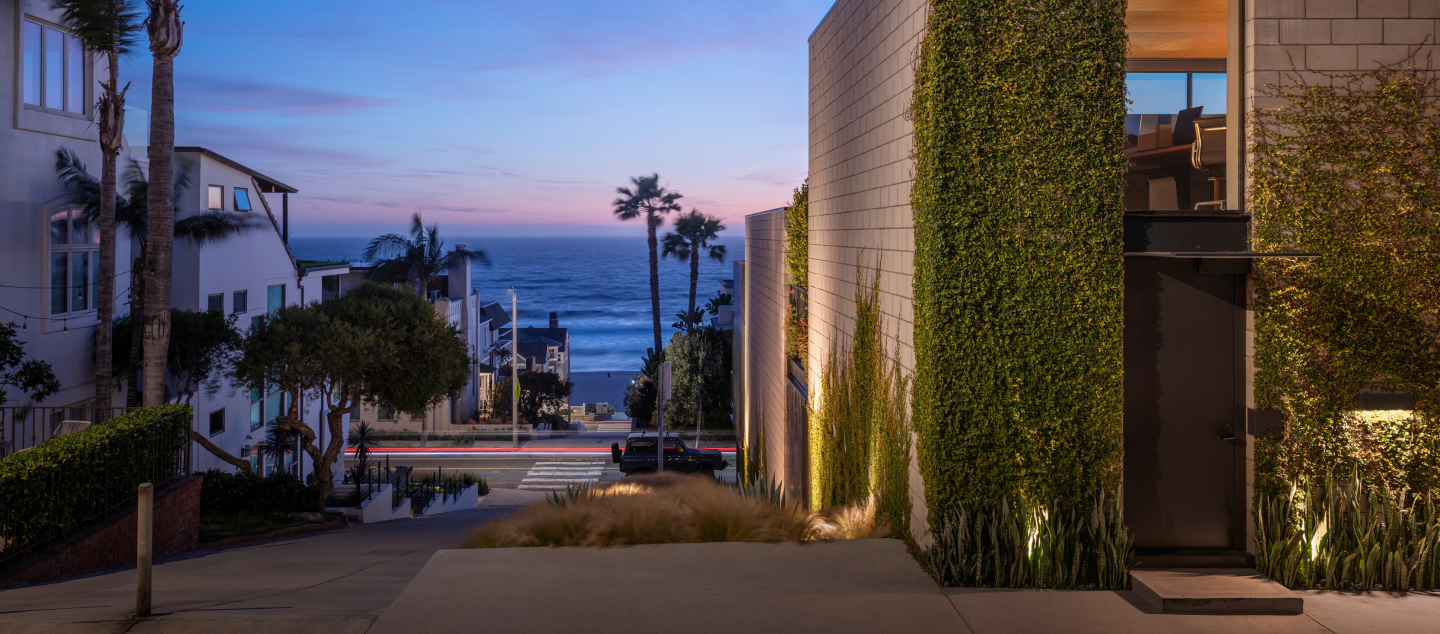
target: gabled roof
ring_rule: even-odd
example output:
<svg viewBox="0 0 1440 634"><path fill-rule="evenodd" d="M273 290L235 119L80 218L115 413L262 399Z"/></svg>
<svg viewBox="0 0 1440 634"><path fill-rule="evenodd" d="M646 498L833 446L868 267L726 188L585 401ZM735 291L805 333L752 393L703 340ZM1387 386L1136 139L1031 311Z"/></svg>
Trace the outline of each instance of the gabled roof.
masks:
<svg viewBox="0 0 1440 634"><path fill-rule="evenodd" d="M560 347L561 352L566 351L566 343L568 339L568 328L539 328L531 326L519 328L519 343L523 346L530 344Z"/></svg>
<svg viewBox="0 0 1440 634"><path fill-rule="evenodd" d="M492 302L481 307L479 312L490 319L490 327L492 331L497 330L509 324L511 320L509 315L498 302Z"/></svg>
<svg viewBox="0 0 1440 634"><path fill-rule="evenodd" d="M199 153L214 160L251 176L256 180L262 193L298 193L298 189L293 188L241 164L203 147L187 146L183 147L175 147L174 151L178 153Z"/></svg>

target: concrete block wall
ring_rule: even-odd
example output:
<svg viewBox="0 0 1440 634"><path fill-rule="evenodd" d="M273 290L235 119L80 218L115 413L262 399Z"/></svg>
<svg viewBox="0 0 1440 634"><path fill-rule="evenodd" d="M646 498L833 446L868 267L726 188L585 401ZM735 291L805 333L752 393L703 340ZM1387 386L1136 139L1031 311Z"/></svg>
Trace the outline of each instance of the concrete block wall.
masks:
<svg viewBox="0 0 1440 634"><path fill-rule="evenodd" d="M779 478L788 465L784 449L789 444L786 435L786 361L784 349L784 320L787 306L788 284L784 263L785 217L784 208L746 216L745 222L745 258L742 305L744 378L744 420L740 423L756 430L763 426L766 447L765 468L770 478Z"/></svg>
<svg viewBox="0 0 1440 634"><path fill-rule="evenodd" d="M1257 96L1268 85L1282 85L1288 81L1284 74L1293 70L1308 81L1321 80L1314 72L1339 72L1372 70L1383 64L1398 62L1417 50L1422 61L1426 54L1440 53L1436 40L1437 25L1440 21L1440 0L1245 0L1245 76L1252 107L1272 107L1279 104L1274 98Z"/></svg>
<svg viewBox="0 0 1440 634"><path fill-rule="evenodd" d="M912 123L906 118L913 87L913 63L925 28L927 3L922 0L839 0L810 38L809 142L810 213L809 276L810 347L807 368L812 404L824 396L819 390L822 367L833 346L853 335L857 263L869 274L879 265L882 324L888 354L898 351L904 372L914 375L912 290L914 234L909 198L913 176ZM912 463L911 490L916 515L911 522L918 534L926 524L922 485L917 464Z"/></svg>
<svg viewBox="0 0 1440 634"><path fill-rule="evenodd" d="M85 529L44 552L16 565L11 576L0 575L0 587L54 580L119 567L135 565L137 545L135 507L132 503L125 512ZM198 547L202 477L196 476L156 491L153 512L153 556L157 559L193 550Z"/></svg>

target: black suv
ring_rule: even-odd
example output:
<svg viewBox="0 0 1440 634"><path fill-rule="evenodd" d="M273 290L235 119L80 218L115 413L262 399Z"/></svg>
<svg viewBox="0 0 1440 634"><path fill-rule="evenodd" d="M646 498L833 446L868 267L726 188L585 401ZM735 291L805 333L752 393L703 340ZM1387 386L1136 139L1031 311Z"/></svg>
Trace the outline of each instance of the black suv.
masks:
<svg viewBox="0 0 1440 634"><path fill-rule="evenodd" d="M687 473L697 473L710 475L729 466L719 450L688 448L679 434L667 433L665 437L664 452L665 470ZM655 472L657 467L656 444L656 433L636 432L627 436L626 448L622 451L618 442L612 444L612 460L620 465L619 470L628 475Z"/></svg>

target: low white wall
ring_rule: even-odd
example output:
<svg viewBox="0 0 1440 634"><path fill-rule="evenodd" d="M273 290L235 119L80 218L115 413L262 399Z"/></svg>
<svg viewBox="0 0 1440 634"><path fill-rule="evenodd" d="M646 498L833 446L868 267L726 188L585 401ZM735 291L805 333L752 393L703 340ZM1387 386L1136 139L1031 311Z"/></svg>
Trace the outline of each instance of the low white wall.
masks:
<svg viewBox="0 0 1440 634"><path fill-rule="evenodd" d="M400 505L392 509L392 493L393 485L383 484L378 489L376 493L362 503L360 508L347 508L342 510L350 520L360 523L375 523L411 517L411 502L407 497ZM337 486L337 491L343 488Z"/></svg>
<svg viewBox="0 0 1440 634"><path fill-rule="evenodd" d="M454 511L478 508L480 498L477 484L469 487L463 491L458 496L442 501L438 496L424 512L424 516L435 515Z"/></svg>

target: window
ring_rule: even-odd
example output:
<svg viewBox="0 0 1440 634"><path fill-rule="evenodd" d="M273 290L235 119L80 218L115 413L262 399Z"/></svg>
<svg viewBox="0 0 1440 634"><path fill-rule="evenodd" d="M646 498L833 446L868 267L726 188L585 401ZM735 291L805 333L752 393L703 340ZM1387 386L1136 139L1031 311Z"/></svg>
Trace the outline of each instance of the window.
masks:
<svg viewBox="0 0 1440 634"><path fill-rule="evenodd" d="M77 38L54 28L26 20L22 28L22 91L24 104L51 110L84 115L86 101L86 71L90 58Z"/></svg>
<svg viewBox="0 0 1440 634"><path fill-rule="evenodd" d="M394 412L386 406L382 405L378 407L377 418L379 420L394 420L395 418Z"/></svg>
<svg viewBox="0 0 1440 634"><path fill-rule="evenodd" d="M234 207L235 211L250 211L252 210L247 188L234 188L233 192L235 200Z"/></svg>
<svg viewBox="0 0 1440 634"><path fill-rule="evenodd" d="M223 210L224 192L224 187L217 185L210 185L208 188L208 201L207 206L208 210Z"/></svg>
<svg viewBox="0 0 1440 634"><path fill-rule="evenodd" d="M1131 101L1128 112L1136 114L1158 114L1165 115L1178 113L1182 110L1203 105L1205 115L1226 114L1226 73L1173 73L1131 72L1126 77L1127 95Z"/></svg>
<svg viewBox="0 0 1440 634"><path fill-rule="evenodd" d="M285 284L273 285L267 287L267 312L273 312L284 306L285 294Z"/></svg>
<svg viewBox="0 0 1440 634"><path fill-rule="evenodd" d="M221 294L209 294L207 300L207 311L223 312L224 294L220 293Z"/></svg>
<svg viewBox="0 0 1440 634"><path fill-rule="evenodd" d="M222 408L209 414L209 435L212 437L225 431L225 421L224 408Z"/></svg>
<svg viewBox="0 0 1440 634"><path fill-rule="evenodd" d="M322 302L338 298L340 291L340 276L336 275L322 276Z"/></svg>
<svg viewBox="0 0 1440 634"><path fill-rule="evenodd" d="M232 313L244 313L248 311L248 302L247 291L242 290L233 292L232 307Z"/></svg>
<svg viewBox="0 0 1440 634"><path fill-rule="evenodd" d="M56 315L82 312L96 308L98 261L98 231L94 231L81 209L68 209L63 211L52 212L49 219L50 313Z"/></svg>

